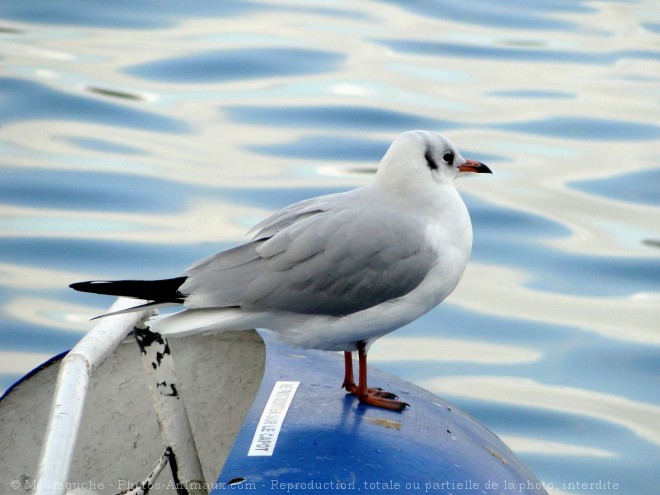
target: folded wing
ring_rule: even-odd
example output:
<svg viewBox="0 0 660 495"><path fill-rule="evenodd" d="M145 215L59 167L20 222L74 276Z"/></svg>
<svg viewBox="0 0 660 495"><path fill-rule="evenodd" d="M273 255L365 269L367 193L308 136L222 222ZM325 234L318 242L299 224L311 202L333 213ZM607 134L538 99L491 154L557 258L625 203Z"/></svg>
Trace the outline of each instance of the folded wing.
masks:
<svg viewBox="0 0 660 495"><path fill-rule="evenodd" d="M259 224L253 241L215 255L196 264L186 273L187 279L178 290L187 296L184 304L190 308L235 306L250 311L291 311L304 314L321 314L342 317L403 296L416 288L431 270L435 255L424 247L424 228L414 217L386 207L351 207L350 197L345 201L327 201L323 197L293 205Z"/></svg>

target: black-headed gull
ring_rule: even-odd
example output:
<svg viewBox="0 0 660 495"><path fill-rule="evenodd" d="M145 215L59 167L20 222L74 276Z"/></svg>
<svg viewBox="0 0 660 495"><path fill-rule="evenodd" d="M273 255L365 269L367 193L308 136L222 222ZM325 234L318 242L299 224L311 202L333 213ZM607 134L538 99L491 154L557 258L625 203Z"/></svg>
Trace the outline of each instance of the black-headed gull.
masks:
<svg viewBox="0 0 660 495"><path fill-rule="evenodd" d="M367 387L367 351L375 340L413 321L443 301L458 285L471 254L472 230L469 212L454 186L454 178L465 172L492 173L487 166L479 162L464 159L450 141L438 133L426 131L409 131L396 138L383 158L371 183L350 191L316 197L288 206L255 226L251 241L201 260L179 277L164 280L142 281L134 280L81 282L70 285L75 290L143 299L152 302L141 307L181 304L186 310L152 321L151 329L169 337L201 332L263 328L272 330L286 343L297 347L345 352L345 376L343 387L364 403L401 411L408 405L397 400L395 395ZM352 351L359 353L359 378L357 386L353 375Z"/></svg>

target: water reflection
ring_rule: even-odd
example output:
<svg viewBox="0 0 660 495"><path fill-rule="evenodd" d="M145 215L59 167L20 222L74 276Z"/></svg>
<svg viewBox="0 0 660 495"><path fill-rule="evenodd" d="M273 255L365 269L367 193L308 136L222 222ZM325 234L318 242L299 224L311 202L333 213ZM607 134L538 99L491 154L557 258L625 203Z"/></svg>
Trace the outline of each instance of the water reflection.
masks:
<svg viewBox="0 0 660 495"><path fill-rule="evenodd" d="M570 50L563 50L554 48L545 41L511 41L503 40L485 45L470 43L461 44L457 43L402 40L378 40L385 46L402 53L441 57L447 57L508 60L518 63L526 61L552 63L608 65L627 59L658 60L658 54L650 50L615 50L603 53L595 52L582 52L574 49ZM496 44L502 46L490 46Z"/></svg>
<svg viewBox="0 0 660 495"><path fill-rule="evenodd" d="M300 76L336 70L345 57L338 53L324 51L295 48L246 48L244 49L215 51L184 56L180 58L161 60L127 68L126 73L148 79L163 80L172 83L193 83L200 84L215 81L220 82L224 81L258 79L271 77Z"/></svg>
<svg viewBox="0 0 660 495"><path fill-rule="evenodd" d="M38 353L31 349L26 352L8 351L0 351L0 376L4 376L8 375L17 380L21 377L26 374L52 357L51 353Z"/></svg>
<svg viewBox="0 0 660 495"><path fill-rule="evenodd" d="M258 106L227 106L222 109L231 120L238 123L245 123L257 125L283 125L295 128L327 128L331 129L382 130L397 131L401 129L421 128L440 129L452 129L460 126L457 123L435 119L426 119L420 116L381 108L376 108L344 106L316 106L292 106L286 107ZM383 147L386 150L391 140Z"/></svg>
<svg viewBox="0 0 660 495"><path fill-rule="evenodd" d="M602 458L616 458L620 455L610 450L572 444L532 438L516 436L504 435L500 438L516 452L529 454L585 458L583 457Z"/></svg>
<svg viewBox="0 0 660 495"><path fill-rule="evenodd" d="M527 378L495 376L461 376L437 378L425 381L422 386L440 394L450 394L456 397L464 397L532 408L537 408L582 416L590 416L600 420L624 426L646 441L660 444L660 407L650 404L632 400L619 396L565 386L543 384Z"/></svg>
<svg viewBox="0 0 660 495"><path fill-rule="evenodd" d="M389 146L389 142L350 137L349 135L339 136L323 135L325 136L303 136L292 142L263 145L251 145L246 148L250 151L269 156L304 159L330 160L343 162L354 161L362 161L374 163L373 157L383 155Z"/></svg>
<svg viewBox="0 0 660 495"><path fill-rule="evenodd" d="M144 150L136 146L131 146L104 139L74 136L68 136L60 138L76 147L86 150L97 152L117 154L128 155L143 155L147 153Z"/></svg>
<svg viewBox="0 0 660 495"><path fill-rule="evenodd" d="M660 184L660 168L644 170L619 174L605 178L577 181L568 184L570 188L611 199L616 199L625 202L656 206L660 206L660 194L658 194L658 184Z"/></svg>
<svg viewBox="0 0 660 495"><path fill-rule="evenodd" d="M467 5L448 0L443 0L432 3L416 0L409 1L393 0L388 1L418 14L439 19L449 19L462 23L473 24L477 26L489 26L508 29L541 29L564 30L575 28L575 24L557 17L556 14L567 13L583 13L594 12L593 8L580 1L568 1L564 0L551 2L516 0L504 3L494 3L487 0L478 0L471 2Z"/></svg>
<svg viewBox="0 0 660 495"><path fill-rule="evenodd" d="M536 349L518 346L497 344L460 339L435 338L410 336L404 338L392 336L377 343L377 352L371 360L373 362L385 362L404 361L408 362L425 361L458 362L501 364L519 364L535 362L542 358L542 353Z"/></svg>
<svg viewBox="0 0 660 495"><path fill-rule="evenodd" d="M0 306L1 386L9 386L28 364L70 347L110 301L66 289L71 281L98 278L173 276L199 258L239 242L252 224L293 201L363 185L396 133L412 128L433 128L447 133L467 157L487 162L496 173L486 180L461 180L458 185L472 213L475 235L473 259L459 288L440 308L371 348L374 364L447 396L506 438L543 480L603 476L620 481L626 492L647 495L657 492L658 400L659 289L657 125L657 7L654 2L512 1L402 1L337 3L164 1L157 6L128 0L120 10L108 2L0 2L2 51L0 87Z"/></svg>
<svg viewBox="0 0 660 495"><path fill-rule="evenodd" d="M142 100L146 98L138 94L112 89L90 86L85 89L92 93L98 94L103 96L107 96L112 98L116 98L130 100Z"/></svg>
<svg viewBox="0 0 660 495"><path fill-rule="evenodd" d="M660 138L660 127L655 125L609 119L582 118L578 117L560 116L540 120L515 123L498 124L494 126L503 130L557 137L568 139L615 140L625 141L652 140Z"/></svg>
<svg viewBox="0 0 660 495"><path fill-rule="evenodd" d="M139 129L148 129L152 131L180 133L188 130L188 124L183 120L160 115L133 107L122 106L104 101L62 91L48 85L31 81L26 79L3 77L0 81L3 97L3 103L0 107L0 119L6 124L22 121L41 120L57 121L70 119L80 122L101 123Z"/></svg>
<svg viewBox="0 0 660 495"><path fill-rule="evenodd" d="M158 9L154 9L153 5L139 1L131 0L124 2L120 11L102 0L89 0L85 8L81 8L80 3L76 0L63 0L56 5L47 0L36 0L27 4L8 3L1 8L4 19L47 25L56 24L93 27L129 29L161 29L174 26L183 18L190 16L235 16L268 9L267 4L244 2L237 0L225 0L218 4L204 0L190 0L183 4L174 0L161 0Z"/></svg>
<svg viewBox="0 0 660 495"><path fill-rule="evenodd" d="M657 329L658 308L660 303L660 295L651 293L641 297L593 297L562 294L554 294L525 287L530 277L523 271L475 263L471 263L451 302L472 311L532 321L552 322L557 325L577 328L606 338L657 345L660 341ZM477 300L469 296L475 292L486 296ZM503 285L507 285L507 291L502 290Z"/></svg>

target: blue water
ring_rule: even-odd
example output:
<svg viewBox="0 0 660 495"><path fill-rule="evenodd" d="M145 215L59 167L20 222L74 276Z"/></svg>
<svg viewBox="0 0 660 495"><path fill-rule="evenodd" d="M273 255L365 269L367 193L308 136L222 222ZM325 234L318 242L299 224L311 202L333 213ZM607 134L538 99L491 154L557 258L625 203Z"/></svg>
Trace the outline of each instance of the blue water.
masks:
<svg viewBox="0 0 660 495"><path fill-rule="evenodd" d="M486 162L495 173L457 183L472 214L475 237L473 259L457 291L437 309L371 347L372 364L432 390L470 413L503 438L555 495L582 494L652 495L660 483L660 113L659 109L660 15L655 1L363 1L199 1L122 2L0 2L0 386L5 389L39 362L72 346L90 326L88 319L111 304L106 298L70 291L67 284L89 278L150 278L176 275L197 259L237 243L254 223L293 201L364 185L395 135L408 129L425 128L445 132L467 157ZM618 482L618 490L577 489L565 483Z"/></svg>

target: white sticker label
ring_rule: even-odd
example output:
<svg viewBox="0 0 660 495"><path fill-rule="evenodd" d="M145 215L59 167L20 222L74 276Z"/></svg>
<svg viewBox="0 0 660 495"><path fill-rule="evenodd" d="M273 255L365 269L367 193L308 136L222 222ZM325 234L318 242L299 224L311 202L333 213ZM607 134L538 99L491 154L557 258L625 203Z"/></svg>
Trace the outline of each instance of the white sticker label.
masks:
<svg viewBox="0 0 660 495"><path fill-rule="evenodd" d="M256 429L250 448L248 452L248 456L272 456L277 442L281 427L294 396L300 382L294 381L277 381L274 386Z"/></svg>

